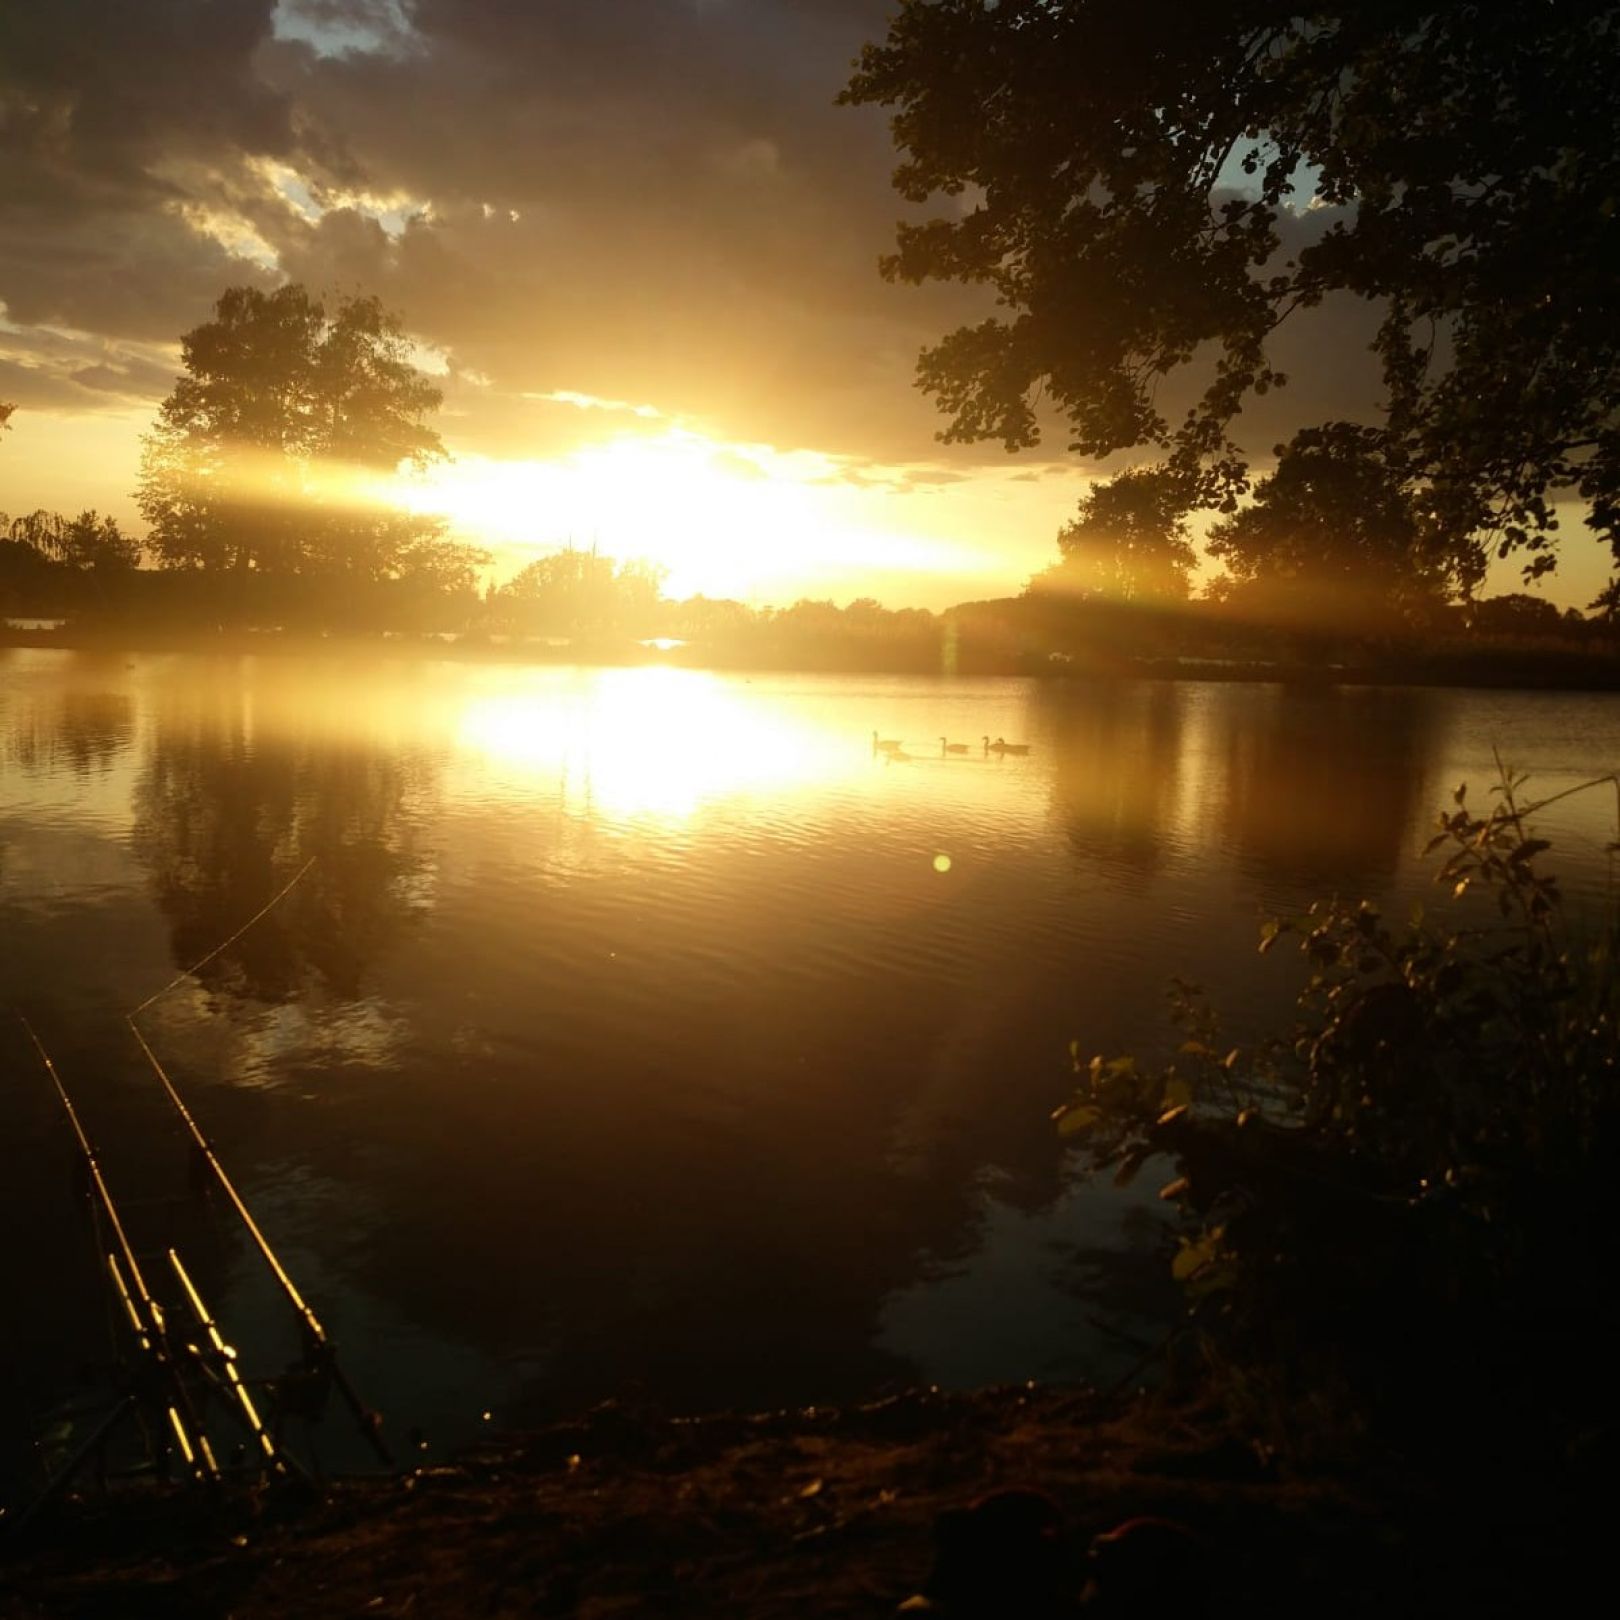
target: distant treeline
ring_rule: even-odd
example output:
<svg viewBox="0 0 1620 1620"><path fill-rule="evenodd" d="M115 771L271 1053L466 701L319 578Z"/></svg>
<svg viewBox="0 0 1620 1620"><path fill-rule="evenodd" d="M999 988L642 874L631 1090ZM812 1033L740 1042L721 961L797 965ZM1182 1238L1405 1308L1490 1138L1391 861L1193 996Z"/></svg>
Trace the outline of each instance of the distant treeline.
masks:
<svg viewBox="0 0 1620 1620"><path fill-rule="evenodd" d="M402 323L373 297L349 296L329 307L296 284L269 293L233 287L181 342L183 369L145 441L136 504L148 528L138 540L96 511L0 518L0 618L69 619L65 641L89 637L135 646L262 634L454 637L467 651L516 645L523 656L630 657L635 643L664 637L687 645L673 656L720 666L990 672L1254 671L1355 669L1367 677L1601 681L1617 670L1611 626L1522 593L1473 601L1485 571L1481 546L1440 544L1425 506L1365 430L1340 423L1302 433L1252 495L1210 527L1207 550L1226 570L1198 595L1186 482L1173 466L1133 467L1090 489L1057 537L1058 560L1015 598L959 605L943 613L804 599L782 609L700 597L671 602L660 567L568 546L535 560L502 585L486 584L490 554L454 535L442 515L415 510L388 481L447 458L431 420L440 392L415 366Z"/></svg>
<svg viewBox="0 0 1620 1620"><path fill-rule="evenodd" d="M1463 678L1550 680L1620 664L1614 624L1521 592L1456 605L1436 601L1373 629L1281 614L1251 591L1229 589L1199 598L1125 600L1072 589L1059 568L1037 577L1019 597L965 603L939 613L913 608L892 610L867 597L846 604L806 598L781 608L700 596L677 601L665 596L663 569L568 546L534 561L505 583L479 591L469 568L421 568L378 580L307 570L294 574L155 566L113 520L89 510L71 518L43 511L0 522L0 617L66 619L69 639L87 632L128 642L250 632L452 636L471 649L502 644L612 658L658 637L687 644L681 656L719 666L993 673L1038 672L1110 673L1192 664L1207 669L1336 666L1393 677L1452 672Z"/></svg>
<svg viewBox="0 0 1620 1620"><path fill-rule="evenodd" d="M69 619L75 624L132 629L224 628L434 631L468 629L482 610L475 570L452 544L418 543L410 567L396 570L392 577L366 577L338 567L288 572L161 566L140 541L125 534L115 519L88 509L74 517L42 510L14 518L0 512L0 617Z"/></svg>

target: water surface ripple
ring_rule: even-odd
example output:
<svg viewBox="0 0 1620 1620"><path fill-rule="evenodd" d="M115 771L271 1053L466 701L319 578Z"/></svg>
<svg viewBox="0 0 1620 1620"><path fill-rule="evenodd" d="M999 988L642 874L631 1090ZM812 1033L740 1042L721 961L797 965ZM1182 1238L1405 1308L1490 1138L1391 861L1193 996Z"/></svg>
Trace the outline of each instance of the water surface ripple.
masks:
<svg viewBox="0 0 1620 1620"><path fill-rule="evenodd" d="M1620 707L1582 695L778 676L276 659L132 657L0 651L0 1005L27 1009L69 1080L149 1247L176 1240L248 1358L270 1371L297 1348L275 1298L218 1211L185 1199L184 1146L119 1022L122 1014L227 935L313 855L315 867L270 917L148 1014L147 1028L296 1274L330 1319L355 1378L394 1421L449 1444L493 1414L516 1421L631 1392L685 1407L837 1399L904 1382L1117 1375L1165 1300L1153 1187L1123 1193L1085 1181L1062 1153L1047 1116L1068 1087L1070 1039L1088 1051L1163 1050L1165 981L1174 973L1205 983L1242 1034L1286 1005L1291 968L1253 956L1257 919L1327 892L1402 904L1428 887L1417 853L1435 809L1460 779L1484 795L1497 749L1549 792L1620 764ZM14 1463L41 1415L98 1376L108 1357L106 1314L55 1099L7 1026L0 1187L5 1298L21 1303L0 1346L0 1452ZM1576 905L1605 886L1613 799L1571 799L1548 819ZM984 735L1029 743L1028 757L985 755ZM872 730L904 739L908 760L873 753Z"/></svg>

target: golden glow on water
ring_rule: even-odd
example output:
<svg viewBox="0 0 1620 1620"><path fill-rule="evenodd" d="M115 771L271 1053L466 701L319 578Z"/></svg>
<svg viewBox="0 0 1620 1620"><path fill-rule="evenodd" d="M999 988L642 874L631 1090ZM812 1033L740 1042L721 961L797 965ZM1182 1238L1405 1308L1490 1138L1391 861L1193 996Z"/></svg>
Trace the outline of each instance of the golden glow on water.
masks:
<svg viewBox="0 0 1620 1620"><path fill-rule="evenodd" d="M1072 1278L1049 1257L1095 1249L1123 1206L1107 1184L1058 1203L1058 1143L1044 1116L1067 1089L1068 1042L1121 1052L1161 1037L1165 978L1192 976L1247 1029L1287 1016L1287 971L1256 973L1255 920L1327 892L1371 896L1398 917L1410 892L1433 893L1416 850L1451 785L1486 782L1496 746L1552 792L1620 753L1620 717L1605 696L1229 686L597 669L351 655L315 658L0 651L0 889L12 948L0 953L0 1003L38 1006L75 1058L97 1116L118 1119L127 1066L115 1019L252 917L308 861L308 877L159 1012L162 1049L262 1191L265 1218L324 1295L345 1301L345 1343L374 1343L394 1408L447 1425L505 1409L507 1387L464 1347L480 1346L580 1409L666 1367L697 1368L690 1404L719 1404L740 1368L766 1368L758 1404L799 1398L832 1363L889 1378L896 1354L991 1381L1030 1371L1022 1327L1076 1307ZM21 1101L0 1180L14 1227L62 1198L56 1123ZM95 1325L58 1281L78 1260L71 1223L44 1222L22 1280L42 1306L39 1342L87 1342ZM1567 799L1547 818L1576 898L1606 881L1612 800ZM164 1137L142 1130L117 1145L135 1181L173 1174ZM499 1255L521 1286L465 1287L466 1256ZM803 1262L805 1285L758 1309L784 1254ZM1028 739L1028 756L987 754L982 735ZM218 1303L253 1318L255 1296L232 1285ZM0 1374L16 1387L19 1361L0 1334Z"/></svg>
<svg viewBox="0 0 1620 1620"><path fill-rule="evenodd" d="M499 692L472 698L461 712L457 742L481 756L482 766L557 782L567 810L619 820L649 817L667 821L683 820L705 804L746 792L790 793L869 766L870 758L852 743L848 729L806 707L753 698L739 680L688 670L645 668L594 672L584 679L518 678Z"/></svg>

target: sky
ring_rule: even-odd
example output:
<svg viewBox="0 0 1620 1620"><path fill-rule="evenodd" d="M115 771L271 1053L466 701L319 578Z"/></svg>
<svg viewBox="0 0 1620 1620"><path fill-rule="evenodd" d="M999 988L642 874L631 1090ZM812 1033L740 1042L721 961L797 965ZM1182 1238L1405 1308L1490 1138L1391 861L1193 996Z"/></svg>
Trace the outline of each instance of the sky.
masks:
<svg viewBox="0 0 1620 1620"><path fill-rule="evenodd" d="M1056 557L1055 534L1099 469L1066 456L1060 435L1014 458L997 445L942 446L939 414L912 382L918 349L986 308L971 289L887 285L875 268L906 208L888 184L895 158L882 112L833 105L861 43L883 35L888 0L0 0L0 397L19 407L0 451L0 510L100 508L141 529L132 501L141 436L178 370L178 335L206 319L225 286L299 281L326 295L373 291L401 315L445 394L437 424L454 461L408 499L448 515L459 534L494 548L500 575L569 540L665 562L671 590L784 602L805 594L939 608L962 599L1009 594ZM1341 303L1283 331L1282 369L1316 379L1255 403L1239 435L1260 456L1303 420L1366 413L1376 392L1367 311ZM1605 578L1606 555L1576 535L1550 597L1587 602ZM1503 567L1489 588L1517 589L1516 568Z"/></svg>

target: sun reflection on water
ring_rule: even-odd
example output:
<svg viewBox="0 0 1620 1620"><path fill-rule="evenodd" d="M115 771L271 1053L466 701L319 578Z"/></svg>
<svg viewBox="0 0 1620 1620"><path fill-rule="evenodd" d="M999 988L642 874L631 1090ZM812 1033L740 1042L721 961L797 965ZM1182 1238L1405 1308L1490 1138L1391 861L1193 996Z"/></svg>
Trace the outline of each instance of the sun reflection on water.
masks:
<svg viewBox="0 0 1620 1620"><path fill-rule="evenodd" d="M663 667L593 672L591 678L560 685L553 680L534 680L472 701L461 713L458 742L491 766L519 776L551 778L558 784L565 809L596 817L682 821L707 804L740 794L789 792L827 783L870 763L861 750L852 748L847 729L805 707L750 696L736 681L700 672Z"/></svg>

